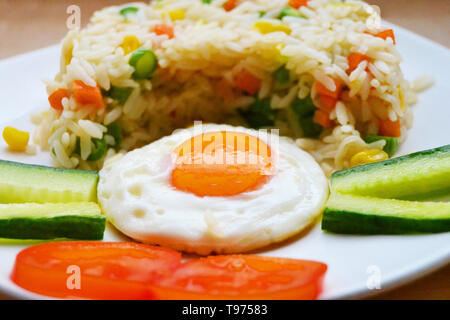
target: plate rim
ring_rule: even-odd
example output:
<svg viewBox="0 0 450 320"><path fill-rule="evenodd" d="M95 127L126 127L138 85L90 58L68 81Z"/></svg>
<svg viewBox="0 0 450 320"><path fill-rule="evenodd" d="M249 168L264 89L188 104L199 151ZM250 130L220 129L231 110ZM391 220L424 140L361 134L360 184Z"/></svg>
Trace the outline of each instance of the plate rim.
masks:
<svg viewBox="0 0 450 320"><path fill-rule="evenodd" d="M380 294L388 292L424 277L450 264L450 248L444 248L425 260L416 260L416 263L407 265L402 268L396 269L383 279L382 288L378 290L371 290L360 284L356 284L340 294L323 297L318 298L322 300L348 300L361 299L375 297ZM23 299L28 300L32 299L43 300L55 300L55 298L45 296L31 292L17 286L10 280L13 287L7 286L4 282L0 280L0 293L8 299ZM404 35L426 46L430 46L444 54L450 56L450 48L433 40L427 38L414 32L387 21L383 19L383 25L394 28L399 31ZM13 61L23 59L32 54L42 54L60 47L59 43L5 58L0 60L0 67Z"/></svg>

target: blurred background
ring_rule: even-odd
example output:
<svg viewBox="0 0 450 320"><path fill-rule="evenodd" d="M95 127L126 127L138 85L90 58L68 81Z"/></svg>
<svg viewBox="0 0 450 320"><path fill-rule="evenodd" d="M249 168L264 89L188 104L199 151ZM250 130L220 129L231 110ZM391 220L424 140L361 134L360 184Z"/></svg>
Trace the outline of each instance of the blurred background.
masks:
<svg viewBox="0 0 450 320"><path fill-rule="evenodd" d="M0 59L56 43L67 33L66 22L67 16L66 9L71 4L77 4L81 9L82 26L86 25L91 15L94 11L106 6L135 1L119 0L0 0ZM366 0L367 2L377 5L381 8L382 18L420 34L444 45L450 48L450 0Z"/></svg>
<svg viewBox="0 0 450 320"><path fill-rule="evenodd" d="M116 0L0 0L0 59L58 43L63 38L67 31L66 20L68 16L66 10L69 5L76 4L81 8L81 14L82 26L86 25L93 12L106 6L136 1ZM379 6L383 19L403 27L450 48L450 0L367 0L365 1ZM396 290L374 297L378 299L443 299L450 300L450 265L430 275Z"/></svg>

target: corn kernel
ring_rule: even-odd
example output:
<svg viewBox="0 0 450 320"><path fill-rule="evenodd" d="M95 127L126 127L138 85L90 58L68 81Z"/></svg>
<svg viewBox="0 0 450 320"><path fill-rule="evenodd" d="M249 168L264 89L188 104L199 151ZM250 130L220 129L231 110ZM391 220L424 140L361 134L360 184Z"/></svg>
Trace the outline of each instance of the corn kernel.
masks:
<svg viewBox="0 0 450 320"><path fill-rule="evenodd" d="M283 32L289 35L291 33L291 29L288 27L284 25L280 24L274 24L270 22L266 21L258 21L252 26L261 33L264 34L275 32Z"/></svg>
<svg viewBox="0 0 450 320"><path fill-rule="evenodd" d="M129 36L125 36L121 46L124 51L125 56L126 55L134 51L140 47L140 43L136 36L131 35L127 35Z"/></svg>
<svg viewBox="0 0 450 320"><path fill-rule="evenodd" d="M185 18L185 14L184 10L173 10L168 12L169 16L172 21L179 20L183 20Z"/></svg>
<svg viewBox="0 0 450 320"><path fill-rule="evenodd" d="M287 62L288 60L289 59L285 56L283 56L277 48L272 49L268 48L268 49L262 51L260 55L264 60L268 61L272 61L277 63L278 64L283 64Z"/></svg>
<svg viewBox="0 0 450 320"><path fill-rule="evenodd" d="M5 127L4 131L3 132L3 137L5 141L8 145L10 149L14 151L18 151L22 152L26 150L29 140L29 133L24 131L21 131L15 128L11 127Z"/></svg>
<svg viewBox="0 0 450 320"><path fill-rule="evenodd" d="M366 164L386 160L389 158L388 154L382 150L376 149L367 149L369 150L362 151L352 156L350 163L352 167L354 166Z"/></svg>

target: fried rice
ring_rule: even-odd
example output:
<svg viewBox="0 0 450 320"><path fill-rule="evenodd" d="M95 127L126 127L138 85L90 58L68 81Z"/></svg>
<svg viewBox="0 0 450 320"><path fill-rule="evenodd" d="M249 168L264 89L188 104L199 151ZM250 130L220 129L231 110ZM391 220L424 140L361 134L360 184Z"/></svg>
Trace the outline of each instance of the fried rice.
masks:
<svg viewBox="0 0 450 320"><path fill-rule="evenodd" d="M191 125L194 120L259 128L278 128L281 135L292 137L299 147L311 153L329 176L334 170L349 167L352 155L367 149L383 149L385 141L381 140L368 144L363 139L365 135L380 135L380 122L387 121L398 125L400 142L404 139L412 121L411 107L417 100L415 92L429 84L426 78L411 84L406 81L400 68L401 58L396 48L394 36L378 36L388 29L376 24L376 12L364 1L345 1L311 0L298 8L287 0L232 1L228 0L162 0L149 3L136 3L110 7L96 12L86 28L69 32L62 42L60 72L46 84L49 96L61 89L65 89L60 108L53 106L31 120L37 125L34 135L34 142L51 153L56 166L99 170L108 157L142 146L171 133L175 129ZM131 62L139 49L153 52L158 63L153 73L145 77L136 77L137 66ZM74 85L79 80L86 86L97 89L103 102L99 106L76 97ZM364 58L351 68L349 57L353 52Z"/></svg>

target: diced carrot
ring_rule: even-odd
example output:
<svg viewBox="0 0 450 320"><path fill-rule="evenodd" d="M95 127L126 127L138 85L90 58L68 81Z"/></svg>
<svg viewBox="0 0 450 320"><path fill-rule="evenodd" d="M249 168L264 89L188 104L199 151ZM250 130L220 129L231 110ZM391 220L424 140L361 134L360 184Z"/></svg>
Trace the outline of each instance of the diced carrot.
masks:
<svg viewBox="0 0 450 320"><path fill-rule="evenodd" d="M374 35L377 37L381 38L385 40L389 37L392 38L394 44L396 44L394 33L392 29L389 29L382 31Z"/></svg>
<svg viewBox="0 0 450 320"><path fill-rule="evenodd" d="M330 114L324 111L319 109L320 110L316 110L314 116L313 121L318 124L325 128L328 128L333 127L334 123L331 119L330 121Z"/></svg>
<svg viewBox="0 0 450 320"><path fill-rule="evenodd" d="M167 35L169 39L172 39L174 36L174 31L172 26L164 24L158 24L154 26L154 32L158 35Z"/></svg>
<svg viewBox="0 0 450 320"><path fill-rule="evenodd" d="M302 6L307 6L309 0L289 0L289 6L290 6L297 9L301 7Z"/></svg>
<svg viewBox="0 0 450 320"><path fill-rule="evenodd" d="M320 109L328 113L331 113L334 109L338 100L335 98L324 95L319 95L319 109Z"/></svg>
<svg viewBox="0 0 450 320"><path fill-rule="evenodd" d="M234 80L236 87L237 87L249 94L252 95L258 92L261 86L261 80L253 75L246 69L242 69L242 70L238 72L235 76Z"/></svg>
<svg viewBox="0 0 450 320"><path fill-rule="evenodd" d="M334 79L333 78L336 87L334 91L331 91L324 86L321 82L317 81L316 82L316 90L317 94L324 95L338 99L342 90L342 84L336 80Z"/></svg>
<svg viewBox="0 0 450 320"><path fill-rule="evenodd" d="M63 98L67 98L69 97L69 93L67 89L61 88L52 93L48 98L48 100L52 108L56 110L61 111L63 110L62 100Z"/></svg>
<svg viewBox="0 0 450 320"><path fill-rule="evenodd" d="M379 125L379 134L380 136L399 137L401 136L400 122L398 121L393 122L388 119L386 120L380 120Z"/></svg>
<svg viewBox="0 0 450 320"><path fill-rule="evenodd" d="M224 3L223 7L226 11L230 11L234 9L236 6L237 8L238 2L240 0L228 0L228 1Z"/></svg>
<svg viewBox="0 0 450 320"><path fill-rule="evenodd" d="M391 29L387 29L385 30L375 34L373 34L368 31L364 31L364 33L373 35L373 36L381 38L385 40L389 37L392 38L394 44L396 44L396 42L393 30Z"/></svg>
<svg viewBox="0 0 450 320"><path fill-rule="evenodd" d="M104 103L102 97L100 89L98 86L94 87L88 86L83 82L79 80L75 80L73 83L73 89L72 87L74 97L77 102L82 105L92 105L100 109L104 107Z"/></svg>
<svg viewBox="0 0 450 320"><path fill-rule="evenodd" d="M349 67L349 72L351 72L357 68L359 64L365 60L365 61L369 62L369 58L365 55L357 52L353 52L349 54L347 58Z"/></svg>

